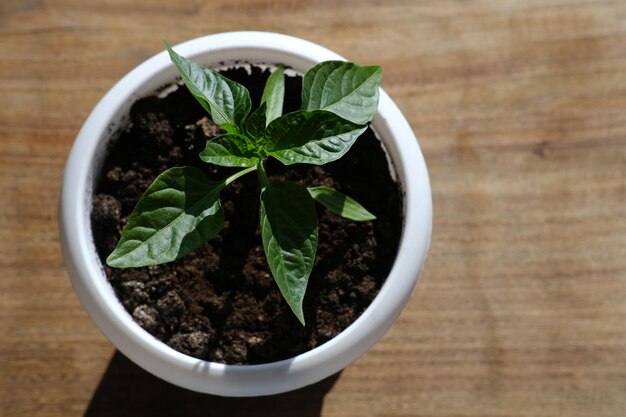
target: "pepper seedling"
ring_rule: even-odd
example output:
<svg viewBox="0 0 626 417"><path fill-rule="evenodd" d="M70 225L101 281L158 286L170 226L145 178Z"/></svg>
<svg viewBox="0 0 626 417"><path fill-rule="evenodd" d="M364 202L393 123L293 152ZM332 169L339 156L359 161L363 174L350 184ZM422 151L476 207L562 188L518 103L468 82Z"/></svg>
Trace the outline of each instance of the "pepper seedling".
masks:
<svg viewBox="0 0 626 417"><path fill-rule="evenodd" d="M282 115L285 88L283 66L276 68L266 82L260 106L251 113L250 95L245 87L211 70L178 55L164 39L163 43L187 88L212 118L226 133L209 140L200 155L201 161L225 167L244 168L222 181L211 181L201 170L190 166L170 168L159 175L143 195L130 215L116 247L105 261L109 266L118 268L139 267L167 263L178 259L193 251L218 234L225 222L220 200L220 190L246 174L256 170L261 185L260 204L260 226L263 248L274 279L284 298L300 322L305 323L302 305L318 244L318 227L315 200L336 214L357 221L368 221L376 218L355 200L330 187L306 187L290 181L270 181L265 169L265 162L271 156L285 165L301 163L321 165L340 159L365 130L377 109L382 68L378 66L364 66L342 61L325 61L308 70L303 78L301 110Z"/></svg>

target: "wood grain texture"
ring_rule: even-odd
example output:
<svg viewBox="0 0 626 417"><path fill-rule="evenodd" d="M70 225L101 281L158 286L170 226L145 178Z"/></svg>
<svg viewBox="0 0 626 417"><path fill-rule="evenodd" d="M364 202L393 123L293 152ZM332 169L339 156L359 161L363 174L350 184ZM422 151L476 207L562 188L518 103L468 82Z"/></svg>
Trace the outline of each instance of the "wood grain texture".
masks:
<svg viewBox="0 0 626 417"><path fill-rule="evenodd" d="M172 415L179 406L186 415L255 415L476 417L625 416L626 404L626 2L567 0L403 0L383 2L376 0L245 0L129 2L125 0L2 0L0 12L0 416L33 416ZM209 33L246 29L277 31L306 38L326 46L357 62L384 66L384 87L403 111L418 136L430 170L434 202L434 231L429 259L414 297L390 332L373 349L334 379L290 395L241 401L192 394L156 380L120 356L100 334L77 301L64 269L56 223L58 194L64 163L78 129L99 98L124 74L160 49L161 36L175 43ZM144 396L138 401L129 396L136 391Z"/></svg>

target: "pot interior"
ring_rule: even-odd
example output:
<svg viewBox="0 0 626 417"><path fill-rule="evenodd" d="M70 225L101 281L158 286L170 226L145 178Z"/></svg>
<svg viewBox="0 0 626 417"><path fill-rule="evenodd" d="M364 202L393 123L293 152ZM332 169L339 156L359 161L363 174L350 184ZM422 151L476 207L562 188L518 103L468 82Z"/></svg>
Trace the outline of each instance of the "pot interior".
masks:
<svg viewBox="0 0 626 417"><path fill-rule="evenodd" d="M384 146L369 128L340 161L318 166L299 164L287 167L270 158L266 170L273 180L299 182L307 186L331 185L342 190L376 213L377 219L372 222L354 222L318 209L320 238L315 267L311 275L304 307L308 325L303 329L283 302L267 267L260 240L255 233L258 228L258 184L253 174L238 181L236 193L229 186L219 195L226 214L225 228L219 235L218 243L212 241L173 264L126 270L103 267L108 279L127 312L147 331L176 350L200 359L231 364L268 363L290 358L319 346L338 334L358 318L375 297L392 267L398 247L402 224L401 195ZM144 189L161 172L174 166L193 165L218 181L233 173L229 170L201 162L198 155L211 135L217 135L216 126L209 123L207 114L181 83L161 85L148 96L136 102L123 120L127 124L108 129L119 137L119 143L110 139L107 149L107 156L100 174L94 176L96 193L92 218L95 245L102 261L110 254L119 238L117 231L121 229ZM250 93L254 110L258 106L269 71L268 65L237 62L213 67L229 78L246 86ZM300 109L301 75L291 70L285 80L285 113ZM240 308L249 318L236 321L243 313L225 313ZM112 209L123 213L116 217Z"/></svg>

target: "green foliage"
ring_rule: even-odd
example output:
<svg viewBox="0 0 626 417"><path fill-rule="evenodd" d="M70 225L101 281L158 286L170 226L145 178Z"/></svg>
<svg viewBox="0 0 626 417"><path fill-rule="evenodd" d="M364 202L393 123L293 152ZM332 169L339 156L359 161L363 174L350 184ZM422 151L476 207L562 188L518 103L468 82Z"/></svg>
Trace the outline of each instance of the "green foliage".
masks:
<svg viewBox="0 0 626 417"><path fill-rule="evenodd" d="M250 117L246 120L245 125L245 130L249 138L251 138L256 144L262 141L265 133L266 127L266 116L267 104L263 102L260 107L252 113Z"/></svg>
<svg viewBox="0 0 626 417"><path fill-rule="evenodd" d="M262 96L261 103L267 105L266 110L266 124L268 124L275 119L282 115L283 107L285 86L284 81L284 71L282 66L279 66L270 76L267 81Z"/></svg>
<svg viewBox="0 0 626 417"><path fill-rule="evenodd" d="M299 111L287 114L271 122L267 128L267 137L265 141L265 147L268 154L286 165L301 163L321 165L334 161L342 157L350 148L359 136L366 130L366 126L356 125L330 112L317 110L312 112L306 111Z"/></svg>
<svg viewBox="0 0 626 417"><path fill-rule="evenodd" d="M355 221L370 221L377 218L359 203L350 197L330 187L321 186L319 187L312 187L308 188L310 195L321 204L336 214Z"/></svg>
<svg viewBox="0 0 626 417"><path fill-rule="evenodd" d="M205 162L227 167L249 167L254 166L261 160L255 151L254 146L247 137L237 134L225 134L208 141L204 149L200 154L200 159Z"/></svg>
<svg viewBox="0 0 626 417"><path fill-rule="evenodd" d="M120 268L146 266L173 261L196 249L216 235L224 225L219 195L223 188L245 174L257 170L262 188L260 199L260 226L264 251L274 279L284 298L300 322L305 323L302 306L317 247L317 219L314 201L318 202L336 214L357 221L371 221L376 217L353 199L329 187L305 187L296 183L271 181L265 172L264 163L269 156L286 165L301 163L320 165L340 159L365 130L377 108L382 69L376 66L366 67L347 62L335 61L322 62L311 69L303 77L302 110L282 115L285 88L283 67L279 66L268 78L262 95L261 106L251 113L250 95L245 87L213 71L181 57L163 40L165 47L189 91L226 133L208 141L199 158L205 162L221 166L245 168L221 182L210 181L199 169L191 167L171 168L159 175L142 197L133 211L116 247L107 260L107 265Z"/></svg>
<svg viewBox="0 0 626 417"><path fill-rule="evenodd" d="M378 66L360 66L356 64L339 61L326 61L315 66L306 73L303 80L302 97L302 108L306 110L326 110L332 112L345 119L357 124L364 124L370 122L377 108L379 96L379 86L382 76L382 68Z"/></svg>
<svg viewBox="0 0 626 417"><path fill-rule="evenodd" d="M118 244L106 261L110 267L136 267L152 265L173 261L191 252L216 235L223 226L223 213L219 199L219 194L225 183L210 181L199 169L192 167L176 167L167 170L158 176L144 194L131 214Z"/></svg>
<svg viewBox="0 0 626 417"><path fill-rule="evenodd" d="M251 102L248 90L243 86L223 76L218 73L186 59L174 52L166 41L162 41L165 46L183 81L191 93L211 116L214 122L228 132L239 132L242 124L251 109Z"/></svg>
<svg viewBox="0 0 626 417"><path fill-rule="evenodd" d="M292 182L272 182L261 192L260 217L260 222L263 245L267 260L276 282L283 296L303 326L305 321L302 309L302 304L308 281L313 266L317 245L318 234L317 225L317 216L313 200L305 187Z"/></svg>

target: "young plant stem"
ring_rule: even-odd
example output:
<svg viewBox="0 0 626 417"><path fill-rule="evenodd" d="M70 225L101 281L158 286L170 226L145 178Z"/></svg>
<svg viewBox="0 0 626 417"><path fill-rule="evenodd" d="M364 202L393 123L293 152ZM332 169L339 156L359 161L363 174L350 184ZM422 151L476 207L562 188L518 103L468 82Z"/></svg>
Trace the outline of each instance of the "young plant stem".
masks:
<svg viewBox="0 0 626 417"><path fill-rule="evenodd" d="M269 184L269 180L265 171L264 164L265 160L261 160L257 165L257 171L259 179L263 188L267 187Z"/></svg>
<svg viewBox="0 0 626 417"><path fill-rule="evenodd" d="M230 184L239 178L257 169L257 168L258 167L254 166L242 170L236 173L229 177L224 181L225 185L226 186Z"/></svg>

